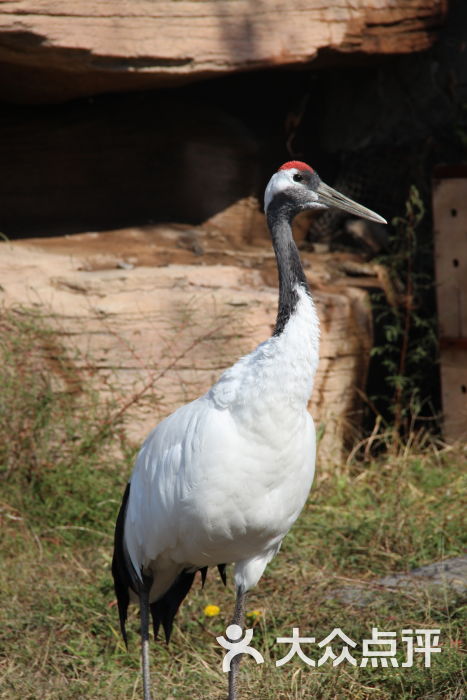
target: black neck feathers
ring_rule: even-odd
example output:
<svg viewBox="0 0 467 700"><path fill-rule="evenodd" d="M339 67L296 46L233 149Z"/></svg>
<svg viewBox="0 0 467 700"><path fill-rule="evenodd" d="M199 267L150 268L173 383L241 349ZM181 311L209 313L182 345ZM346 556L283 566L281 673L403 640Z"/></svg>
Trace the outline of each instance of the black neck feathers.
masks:
<svg viewBox="0 0 467 700"><path fill-rule="evenodd" d="M267 220L272 238L272 243L276 257L279 277L279 298L277 319L273 335L281 335L288 321L294 312L298 302L297 285L301 286L309 294L309 289L296 244L293 239L292 230L292 220L298 212L297 208L291 200L286 190L276 195L267 210Z"/></svg>

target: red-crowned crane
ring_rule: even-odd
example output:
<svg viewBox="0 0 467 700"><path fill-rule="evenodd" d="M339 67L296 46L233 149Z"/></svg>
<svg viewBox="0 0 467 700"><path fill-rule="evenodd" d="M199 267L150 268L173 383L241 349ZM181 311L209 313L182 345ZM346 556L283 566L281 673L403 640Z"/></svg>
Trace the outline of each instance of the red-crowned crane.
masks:
<svg viewBox="0 0 467 700"><path fill-rule="evenodd" d="M225 566L233 562L236 602L233 623L242 626L246 591L255 586L303 508L313 480L315 461L315 429L307 408L319 357L319 321L292 234L292 219L301 211L336 207L369 220L386 223L383 218L325 185L311 167L297 160L283 164L270 180L265 193L265 210L279 272L279 298L276 325L272 336L224 372L207 394L177 410L155 427L143 444L125 492L116 525L114 557L112 565L122 633L126 643L125 625L130 598L140 604L144 700L151 700L149 669L149 616L151 612L156 637L161 623L168 642L177 610L189 590L197 570L205 578L208 567L217 566L225 583ZM235 700L239 656L234 657L229 674L229 700Z"/></svg>

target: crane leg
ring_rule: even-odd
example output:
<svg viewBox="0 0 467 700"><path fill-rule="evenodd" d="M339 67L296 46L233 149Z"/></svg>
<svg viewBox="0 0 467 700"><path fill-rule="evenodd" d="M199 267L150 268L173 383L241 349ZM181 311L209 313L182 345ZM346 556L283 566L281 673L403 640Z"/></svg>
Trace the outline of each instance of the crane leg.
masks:
<svg viewBox="0 0 467 700"><path fill-rule="evenodd" d="M230 668L229 675L228 700L236 700L237 696L236 692L238 671L242 655L239 654L232 658ZM243 630L244 622L244 613L246 594L243 588L239 586L237 589L235 609L233 618L231 624L235 624L240 626Z"/></svg>
<svg viewBox="0 0 467 700"><path fill-rule="evenodd" d="M143 687L144 700L152 700L152 696L150 686L149 652L149 594L150 586L145 583L140 588L139 594L141 625L141 651L142 665Z"/></svg>

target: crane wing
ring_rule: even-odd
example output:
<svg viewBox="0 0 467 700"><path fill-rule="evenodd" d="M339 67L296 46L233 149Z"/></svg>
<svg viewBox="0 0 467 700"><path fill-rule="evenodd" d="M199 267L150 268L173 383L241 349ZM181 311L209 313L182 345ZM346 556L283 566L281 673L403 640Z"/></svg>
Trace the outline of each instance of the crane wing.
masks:
<svg viewBox="0 0 467 700"><path fill-rule="evenodd" d="M147 438L140 451L130 481L131 488L125 523L125 546L132 564L139 577L142 568L157 560L163 553L176 550L180 520L183 516L183 502L187 494L193 486L202 450L204 427L209 419L209 413L215 411L205 397L183 406L157 425ZM164 576L161 570L160 580Z"/></svg>

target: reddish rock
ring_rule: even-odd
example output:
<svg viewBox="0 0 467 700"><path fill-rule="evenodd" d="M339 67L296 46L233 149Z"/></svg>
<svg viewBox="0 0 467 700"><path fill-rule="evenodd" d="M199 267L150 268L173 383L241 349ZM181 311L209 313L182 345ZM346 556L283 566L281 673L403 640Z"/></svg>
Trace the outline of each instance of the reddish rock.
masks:
<svg viewBox="0 0 467 700"><path fill-rule="evenodd" d="M295 0L293 4L266 0L251 2L247 0L135 0L131 2L83 0L11 0L0 3L0 91L4 98L27 101L52 101L108 91L143 89L184 82L230 72L282 65L304 64L314 59L320 49L375 54L407 53L428 48L433 42L446 9L446 0L346 0L330 3L319 0Z"/></svg>
<svg viewBox="0 0 467 700"><path fill-rule="evenodd" d="M259 239L254 245L237 245L235 251L228 237L178 225L87 234L0 244L0 299L5 308L21 306L23 314L30 308L39 312L56 331L58 342L72 359L83 381L92 381L105 398L109 393L121 408L130 400L131 405L125 413L125 426L130 437L140 441L156 422L185 402L204 393L224 369L271 334L277 309L277 275L272 247ZM372 340L371 314L366 291L351 285L339 270L339 255L302 254L322 324L321 358L310 408L321 437L320 462L341 460L347 443L358 423L358 389L364 390Z"/></svg>

